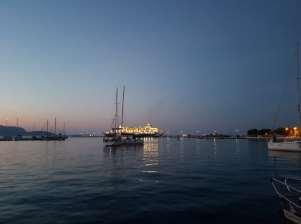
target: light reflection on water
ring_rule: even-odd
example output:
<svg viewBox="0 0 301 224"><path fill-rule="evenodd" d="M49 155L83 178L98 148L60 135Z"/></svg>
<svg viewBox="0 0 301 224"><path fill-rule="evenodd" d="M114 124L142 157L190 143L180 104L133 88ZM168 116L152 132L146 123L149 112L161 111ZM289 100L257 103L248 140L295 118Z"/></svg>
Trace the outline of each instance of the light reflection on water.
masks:
<svg viewBox="0 0 301 224"><path fill-rule="evenodd" d="M301 172L301 154L291 154L268 151L265 142L255 142L243 140L216 140L182 139L182 140L162 138L146 139L143 147L127 147L111 150L104 149L102 139L96 138L73 138L63 142L0 142L0 223L136 223L220 223L224 222L239 223L244 219L244 223L280 223L278 210L279 205L271 186L270 179L273 175L295 175Z"/></svg>
<svg viewBox="0 0 301 224"><path fill-rule="evenodd" d="M269 150L268 152L268 156L269 156L271 160L278 160L287 161L292 163L301 164L301 153L295 152L291 152L279 151Z"/></svg>
<svg viewBox="0 0 301 224"><path fill-rule="evenodd" d="M144 141L143 151L145 166L158 166L159 164L159 139L157 138L145 138Z"/></svg>

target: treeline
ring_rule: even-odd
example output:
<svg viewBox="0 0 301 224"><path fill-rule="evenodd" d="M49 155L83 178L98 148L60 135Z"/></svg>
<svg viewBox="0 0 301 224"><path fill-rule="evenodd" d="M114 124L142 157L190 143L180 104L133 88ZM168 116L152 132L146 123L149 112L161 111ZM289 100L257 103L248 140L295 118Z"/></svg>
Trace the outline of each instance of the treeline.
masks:
<svg viewBox="0 0 301 224"><path fill-rule="evenodd" d="M291 131L291 129L287 128L279 127L281 128L273 129L275 130L269 129L251 129L247 131L247 135L250 136L255 136L253 137L260 136L270 136L274 134L281 135L289 135Z"/></svg>

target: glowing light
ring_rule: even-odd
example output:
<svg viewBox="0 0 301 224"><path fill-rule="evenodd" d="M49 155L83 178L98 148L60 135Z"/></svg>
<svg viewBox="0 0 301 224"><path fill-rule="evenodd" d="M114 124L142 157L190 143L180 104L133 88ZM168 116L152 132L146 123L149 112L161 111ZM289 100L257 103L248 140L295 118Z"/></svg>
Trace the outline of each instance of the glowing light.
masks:
<svg viewBox="0 0 301 224"><path fill-rule="evenodd" d="M118 132L124 134L157 134L159 133L159 129L151 126L152 125L148 123L142 127L127 127L125 126L121 127L120 125Z"/></svg>

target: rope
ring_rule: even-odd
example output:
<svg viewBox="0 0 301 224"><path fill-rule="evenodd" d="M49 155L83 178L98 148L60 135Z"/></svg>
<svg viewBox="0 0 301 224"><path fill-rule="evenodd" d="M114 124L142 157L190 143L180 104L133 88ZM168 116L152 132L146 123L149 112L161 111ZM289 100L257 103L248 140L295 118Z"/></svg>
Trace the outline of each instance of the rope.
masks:
<svg viewBox="0 0 301 224"><path fill-rule="evenodd" d="M281 198L287 201L291 204L295 206L296 208L301 209L301 206L292 201L284 195L280 193L274 183L272 181L272 185L277 195ZM284 184L284 182L282 182L274 178L272 178L272 180L281 184Z"/></svg>

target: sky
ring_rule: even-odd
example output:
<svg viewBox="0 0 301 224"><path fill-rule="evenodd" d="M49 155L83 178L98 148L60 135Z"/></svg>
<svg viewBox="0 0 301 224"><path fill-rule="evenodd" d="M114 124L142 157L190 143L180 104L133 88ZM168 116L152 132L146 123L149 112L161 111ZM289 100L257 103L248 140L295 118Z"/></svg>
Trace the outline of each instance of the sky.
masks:
<svg viewBox="0 0 301 224"><path fill-rule="evenodd" d="M296 105L297 100L296 65L294 54L297 41L301 41L301 1L297 0L189 0L161 0L95 1L59 0L29 1L2 0L0 6L0 124L15 125L18 117L20 125L30 130L45 128L46 120L53 121L56 116L60 128L66 121L68 133L78 133L84 130L100 132L110 127L114 113L114 89L126 86L125 111L125 121L128 126L140 125L149 122L163 130L175 133L182 131L206 133L215 130L222 132L244 132L250 128L259 128L295 125L297 120Z"/></svg>

